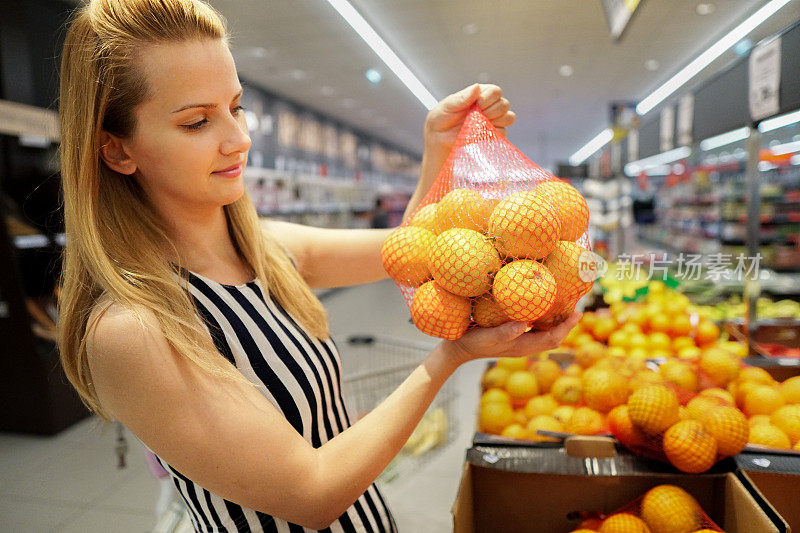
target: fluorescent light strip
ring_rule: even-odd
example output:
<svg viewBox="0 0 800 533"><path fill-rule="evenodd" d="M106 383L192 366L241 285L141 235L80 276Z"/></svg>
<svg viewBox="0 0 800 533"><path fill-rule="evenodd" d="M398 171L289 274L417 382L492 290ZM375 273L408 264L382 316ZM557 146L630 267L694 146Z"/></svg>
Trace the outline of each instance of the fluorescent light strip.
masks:
<svg viewBox="0 0 800 533"><path fill-rule="evenodd" d="M777 145L771 148L771 152L775 155L783 155L796 152L800 152L800 141L796 141Z"/></svg>
<svg viewBox="0 0 800 533"><path fill-rule="evenodd" d="M768 132L783 127L800 122L800 110L765 120L759 123L758 130L763 133Z"/></svg>
<svg viewBox="0 0 800 533"><path fill-rule="evenodd" d="M353 7L347 0L327 0L331 5L358 34L386 65L429 111L437 104L437 100L369 24Z"/></svg>
<svg viewBox="0 0 800 533"><path fill-rule="evenodd" d="M659 167L678 160L688 157L691 153L691 148L687 146L683 146L678 148L649 157L645 158L626 164L624 168L625 174L629 176L635 176L642 172L652 168Z"/></svg>
<svg viewBox="0 0 800 533"><path fill-rule="evenodd" d="M613 131L609 128L602 131L580 149L573 154L569 159L570 164L574 166L580 165L583 161L610 141L613 137Z"/></svg>
<svg viewBox="0 0 800 533"><path fill-rule="evenodd" d="M746 139L749 135L749 131L748 127L743 127L704 140L699 143L700 150L707 151L712 150L740 140Z"/></svg>
<svg viewBox="0 0 800 533"><path fill-rule="evenodd" d="M636 108L637 113L641 116L646 114L731 47L788 3L791 0L772 0L761 8L718 41L638 104Z"/></svg>

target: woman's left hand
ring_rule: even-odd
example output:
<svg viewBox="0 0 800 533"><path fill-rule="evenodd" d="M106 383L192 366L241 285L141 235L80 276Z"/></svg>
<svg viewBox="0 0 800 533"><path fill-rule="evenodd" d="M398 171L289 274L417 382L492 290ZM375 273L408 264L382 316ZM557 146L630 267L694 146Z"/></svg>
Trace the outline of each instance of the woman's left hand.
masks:
<svg viewBox="0 0 800 533"><path fill-rule="evenodd" d="M515 113L511 111L509 101L502 96L502 89L496 85L488 84L474 84L462 90L448 96L438 103L427 115L424 132L426 149L447 153L452 146L471 106L476 102L485 115L500 132L505 135L506 129L515 122Z"/></svg>

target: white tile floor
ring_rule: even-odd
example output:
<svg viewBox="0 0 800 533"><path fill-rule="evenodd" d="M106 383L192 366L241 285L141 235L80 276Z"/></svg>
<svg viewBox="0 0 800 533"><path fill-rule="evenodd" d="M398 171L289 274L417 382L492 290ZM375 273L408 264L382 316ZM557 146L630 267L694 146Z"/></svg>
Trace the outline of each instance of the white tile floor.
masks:
<svg viewBox="0 0 800 533"><path fill-rule="evenodd" d="M148 532L156 522L154 512L160 486L147 470L142 447L135 438L129 436L128 468L117 470L115 452L116 433L113 426L104 426L91 417L53 437L40 437L0 434L0 532L57 532L62 533L125 532ZM382 487L401 532L434 533L450 531L452 527L450 509L457 491L465 451L473 432L478 393L478 382L483 363L475 362L462 367L453 377L458 395L452 410L458 431L454 440L438 450L416 471L404 471ZM408 312L397 289L389 281L334 292L323 300L330 313L332 332L341 345L348 335L370 333L411 340L434 341L420 333L408 321Z"/></svg>

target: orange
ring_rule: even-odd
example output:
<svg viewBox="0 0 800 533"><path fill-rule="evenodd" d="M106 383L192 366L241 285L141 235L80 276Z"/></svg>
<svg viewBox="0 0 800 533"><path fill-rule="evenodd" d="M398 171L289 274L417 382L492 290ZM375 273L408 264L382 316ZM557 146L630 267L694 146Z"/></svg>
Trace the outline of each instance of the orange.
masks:
<svg viewBox="0 0 800 533"><path fill-rule="evenodd" d="M488 219L493 209L493 203L486 200L476 191L461 188L450 191L439 201L436 213L438 227L443 231L453 228L464 228L482 233L486 232L488 225Z"/></svg>
<svg viewBox="0 0 800 533"><path fill-rule="evenodd" d="M646 359L650 358L651 352L645 348L639 347L629 349L628 356L633 358L640 359Z"/></svg>
<svg viewBox="0 0 800 533"><path fill-rule="evenodd" d="M551 388L551 393L556 400L561 404L573 405L579 403L582 398L583 391L581 378L576 376L570 376L566 375L556 379Z"/></svg>
<svg viewBox="0 0 800 533"><path fill-rule="evenodd" d="M730 352L735 356L741 359L749 355L749 351L747 345L736 341L725 341L718 343L720 347Z"/></svg>
<svg viewBox="0 0 800 533"><path fill-rule="evenodd" d="M650 351L648 358L653 359L665 359L669 358L673 356L672 351L668 350L655 349Z"/></svg>
<svg viewBox="0 0 800 533"><path fill-rule="evenodd" d="M752 381L740 381L729 383L728 388L736 400L736 404L739 408L744 409L745 398L749 392L762 384Z"/></svg>
<svg viewBox="0 0 800 533"><path fill-rule="evenodd" d="M421 207L418 209L411 219L410 225L428 230L436 234L437 234L441 231L438 225L438 220L436 214L438 203L432 203Z"/></svg>
<svg viewBox="0 0 800 533"><path fill-rule="evenodd" d="M686 360L693 360L701 355L701 351L699 347L693 346L687 346L678 351L677 356L678 358Z"/></svg>
<svg viewBox="0 0 800 533"><path fill-rule="evenodd" d="M629 335L626 331L620 330L616 330L609 335L608 342L609 346L617 346L621 347L625 349L629 348Z"/></svg>
<svg viewBox="0 0 800 533"><path fill-rule="evenodd" d="M758 445L779 449L791 449L791 442L787 434L776 426L769 424L758 424L750 427L748 443Z"/></svg>
<svg viewBox="0 0 800 533"><path fill-rule="evenodd" d="M640 429L649 434L654 434L664 431L679 420L679 402L674 393L666 387L661 385L646 385L635 390L628 400L628 408L631 419Z"/></svg>
<svg viewBox="0 0 800 533"><path fill-rule="evenodd" d="M468 299L451 293L438 286L434 280L425 283L417 289L414 295L411 307L411 314L413 322L423 333L448 340L454 340L460 338L469 326L472 306Z"/></svg>
<svg viewBox="0 0 800 533"><path fill-rule="evenodd" d="M664 433L663 446L664 452L671 463L680 470L687 473L701 473L710 469L716 460L718 444L716 440L705 428L703 424L695 420L684 420L673 425Z"/></svg>
<svg viewBox="0 0 800 533"><path fill-rule="evenodd" d="M701 419L706 430L717 442L717 453L724 456L732 456L742 452L748 440L750 427L746 418L742 412L731 406L717 406L706 411Z"/></svg>
<svg viewBox="0 0 800 533"><path fill-rule="evenodd" d="M702 346L710 344L718 340L720 332L718 327L712 322L706 319L701 319L697 327L697 330L695 335L695 339L698 345Z"/></svg>
<svg viewBox="0 0 800 533"><path fill-rule="evenodd" d="M411 287L417 287L431 278L431 273L428 263L429 251L436 237L434 233L426 229L412 226L398 228L387 237L382 246L381 253L383 267L393 280L403 285Z"/></svg>
<svg viewBox="0 0 800 533"><path fill-rule="evenodd" d="M483 432L497 434L501 434L503 429L514 422L515 417L514 412L510 404L502 402L492 402L481 405L479 417L480 425Z"/></svg>
<svg viewBox="0 0 800 533"><path fill-rule="evenodd" d="M597 411L605 413L617 406L623 404L627 401L630 391L627 380L619 374L611 370L595 367L585 371L582 377L583 398L587 406Z"/></svg>
<svg viewBox="0 0 800 533"><path fill-rule="evenodd" d="M800 404L782 406L771 414L770 420L772 425L779 428L787 434L792 444L800 441Z"/></svg>
<svg viewBox="0 0 800 533"><path fill-rule="evenodd" d="M794 376L784 381L780 387L780 392L786 404L800 404L800 376Z"/></svg>
<svg viewBox="0 0 800 533"><path fill-rule="evenodd" d="M740 382L751 381L767 385L771 385L775 383L774 378L763 368L747 366L741 369L738 379Z"/></svg>
<svg viewBox="0 0 800 533"><path fill-rule="evenodd" d="M556 301L550 309L540 318L533 322L532 328L536 330L547 331L560 324L570 316L573 312L578 300L561 302Z"/></svg>
<svg viewBox="0 0 800 533"><path fill-rule="evenodd" d="M529 365L529 361L527 357L502 357L497 359L496 366L507 369L511 372L519 370L526 370Z"/></svg>
<svg viewBox="0 0 800 533"><path fill-rule="evenodd" d="M524 409L514 409L514 423L521 425L524 427L530 419L525 415Z"/></svg>
<svg viewBox="0 0 800 533"><path fill-rule="evenodd" d="M678 315L673 317L669 327L669 331L673 338L688 337L692 331L692 325L689 316L685 315ZM693 340L691 344L695 344Z"/></svg>
<svg viewBox="0 0 800 533"><path fill-rule="evenodd" d="M494 327L510 321L501 306L495 302L490 292L474 299L473 306L472 317L477 325L483 327Z"/></svg>
<svg viewBox="0 0 800 533"><path fill-rule="evenodd" d="M587 407L577 407L572 415L564 425L565 432L583 435L594 435L605 431L605 421L603 415L597 411Z"/></svg>
<svg viewBox="0 0 800 533"><path fill-rule="evenodd" d="M661 331L654 331L649 336L648 343L649 347L653 350L658 350L669 351L671 348L671 342L670 338L668 334Z"/></svg>
<svg viewBox="0 0 800 533"><path fill-rule="evenodd" d="M687 391L693 392L697 390L698 386L698 377L690 365L683 361L674 359L669 359L659 366L659 371L663 379L674 384Z"/></svg>
<svg viewBox="0 0 800 533"><path fill-rule="evenodd" d="M596 313L590 311L583 314L579 324L587 331L591 331L591 330L600 318Z"/></svg>
<svg viewBox="0 0 800 533"><path fill-rule="evenodd" d="M607 416L607 421L610 432L621 442L627 446L638 445L642 445L646 440L645 434L635 426L630 418L627 405L619 405L611 410Z"/></svg>
<svg viewBox="0 0 800 533"><path fill-rule="evenodd" d="M494 209L489 219L488 233L494 240L495 247L504 256L517 259L523 258L538 259L546 257L554 248L562 233L561 222L557 211L548 197L535 190L514 193L501 201Z"/></svg>
<svg viewBox="0 0 800 533"><path fill-rule="evenodd" d="M582 367L576 363L572 363L566 367L564 371L564 376L580 377L582 375L583 371Z"/></svg>
<svg viewBox="0 0 800 533"><path fill-rule="evenodd" d="M525 406L524 411L526 415L529 419L539 415L551 415L554 410L558 407L558 402L549 394L547 395L540 395L529 399Z"/></svg>
<svg viewBox="0 0 800 533"><path fill-rule="evenodd" d="M429 249L428 263L432 276L442 288L460 296L472 297L479 296L491 290L491 276L501 268L500 257L487 238L479 232L468 229L455 228L444 231L436 237Z"/></svg>
<svg viewBox="0 0 800 533"><path fill-rule="evenodd" d="M544 394L549 392L553 384L562 374L561 368L556 362L549 359L537 361L531 365L531 370L536 377L540 392Z"/></svg>
<svg viewBox="0 0 800 533"><path fill-rule="evenodd" d="M606 355L610 357L626 357L628 353L626 349L621 346L609 346L606 351Z"/></svg>
<svg viewBox="0 0 800 533"><path fill-rule="evenodd" d="M602 317L597 320L592 329L591 332L595 339L603 342L607 340L612 332L615 331L617 324L613 317Z"/></svg>
<svg viewBox="0 0 800 533"><path fill-rule="evenodd" d="M598 530L594 529L591 529L581 528L580 529L576 529L571 531L570 533L594 533Z"/></svg>
<svg viewBox="0 0 800 533"><path fill-rule="evenodd" d="M663 381L659 373L648 369L637 372L631 379L631 388L634 390L643 386L648 385L661 384Z"/></svg>
<svg viewBox="0 0 800 533"><path fill-rule="evenodd" d="M596 342L590 333L586 332L580 332L575 336L573 346L577 348L585 344Z"/></svg>
<svg viewBox="0 0 800 533"><path fill-rule="evenodd" d="M511 398L507 391L499 388L490 388L483 393L480 400L480 404L483 405L487 403L496 403L494 402L509 403L510 405Z"/></svg>
<svg viewBox="0 0 800 533"><path fill-rule="evenodd" d="M563 424L569 419L574 412L575 408L570 405L563 405L556 408L551 414L551 416Z"/></svg>
<svg viewBox="0 0 800 533"><path fill-rule="evenodd" d="M530 372L526 370L521 370L512 372L507 379L505 387L507 391L513 400L526 400L538 394L538 387L535 376Z"/></svg>
<svg viewBox="0 0 800 533"><path fill-rule="evenodd" d="M744 412L749 416L760 414L764 414L769 415L784 405L784 401L778 389L767 385L758 385L746 394L744 404Z"/></svg>
<svg viewBox="0 0 800 533"><path fill-rule="evenodd" d="M628 345L629 349L632 350L637 348L642 349L647 349L649 345L649 340L648 336L643 333L637 332L633 333L629 336Z"/></svg>
<svg viewBox="0 0 800 533"><path fill-rule="evenodd" d="M703 420L704 414L711 409L723 405L719 399L701 395L698 395L690 400L686 405L687 413L688 417L695 420Z"/></svg>
<svg viewBox="0 0 800 533"><path fill-rule="evenodd" d="M583 345L576 348L575 353L574 361L584 368L587 368L595 364L605 356L605 348L601 343L594 341Z"/></svg>
<svg viewBox="0 0 800 533"><path fill-rule="evenodd" d="M665 333L670 331L671 323L670 316L663 314L659 314L651 317L649 321L649 330L652 332L661 332Z"/></svg>
<svg viewBox="0 0 800 533"><path fill-rule="evenodd" d="M726 404L733 406L736 403L732 394L726 390L721 388L708 388L710 389L705 389L700 392L700 396L706 396L713 397L717 398Z"/></svg>
<svg viewBox="0 0 800 533"><path fill-rule="evenodd" d="M564 425L560 422L551 416L543 415L537 415L528 422L526 429L529 439L536 441L558 441L559 439L552 438L540 435L536 431L541 430L559 432L564 432Z"/></svg>
<svg viewBox="0 0 800 533"><path fill-rule="evenodd" d="M557 288L556 300L560 302L577 301L591 289L594 279L581 279L586 276L584 269L588 268L584 263L588 257L593 258L585 248L573 242L565 241L559 241L542 262L550 271L556 280Z"/></svg>
<svg viewBox="0 0 800 533"><path fill-rule="evenodd" d="M588 230L589 212L588 207L584 198L574 187L560 180L554 180L541 183L534 189L545 197L550 198L560 220L561 232L558 239L565 241L576 241Z"/></svg>
<svg viewBox="0 0 800 533"><path fill-rule="evenodd" d="M695 346L694 340L690 337L686 336L678 336L673 338L672 343L672 348L673 352L678 353L682 349L688 347Z"/></svg>
<svg viewBox="0 0 800 533"><path fill-rule="evenodd" d="M702 527L701 520L703 512L698 502L686 491L674 485L659 485L649 490L644 496L641 503L641 516L653 533L691 533Z"/></svg>
<svg viewBox="0 0 800 533"><path fill-rule="evenodd" d="M770 415L755 415L750 417L748 421L750 427L761 424L771 424Z"/></svg>
<svg viewBox="0 0 800 533"><path fill-rule="evenodd" d="M492 287L492 293L495 299L511 319L528 322L533 322L546 314L554 304L556 293L556 283L555 279L548 269L539 263L529 260L518 260L505 265L496 273Z"/></svg>
<svg viewBox="0 0 800 533"><path fill-rule="evenodd" d="M712 347L705 350L701 356L699 363L700 368L716 386L721 387L725 386L739 375L740 369L740 363L738 358L723 349L715 347Z"/></svg>
<svg viewBox="0 0 800 533"><path fill-rule="evenodd" d="M482 388L489 389L497 387L502 388L504 385L510 373L507 369L498 366L494 366L486 371L483 376L481 382Z"/></svg>
<svg viewBox="0 0 800 533"><path fill-rule="evenodd" d="M629 322L625 322L620 329L620 330L629 334L629 335L638 334L642 334L642 328L635 323Z"/></svg>
<svg viewBox="0 0 800 533"><path fill-rule="evenodd" d="M643 520L629 513L617 513L606 518L598 531L601 533L652 533Z"/></svg>
<svg viewBox="0 0 800 533"><path fill-rule="evenodd" d="M528 433L522 425L518 423L512 423L506 427L502 430L501 435L505 437L519 439L527 439Z"/></svg>

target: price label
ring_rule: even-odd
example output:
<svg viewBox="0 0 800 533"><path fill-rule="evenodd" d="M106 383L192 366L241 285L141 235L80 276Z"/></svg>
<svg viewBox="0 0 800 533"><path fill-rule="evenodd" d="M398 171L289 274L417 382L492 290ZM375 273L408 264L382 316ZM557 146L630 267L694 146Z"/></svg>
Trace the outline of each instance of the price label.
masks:
<svg viewBox="0 0 800 533"><path fill-rule="evenodd" d="M781 57L781 39L778 37L753 49L749 59L749 106L752 119L757 120L776 114L779 110L780 65Z"/></svg>

